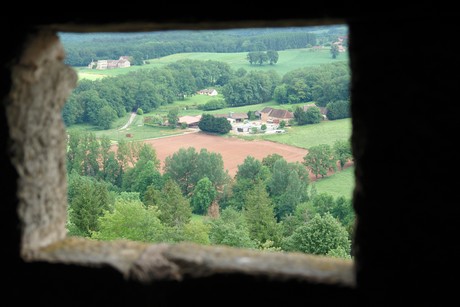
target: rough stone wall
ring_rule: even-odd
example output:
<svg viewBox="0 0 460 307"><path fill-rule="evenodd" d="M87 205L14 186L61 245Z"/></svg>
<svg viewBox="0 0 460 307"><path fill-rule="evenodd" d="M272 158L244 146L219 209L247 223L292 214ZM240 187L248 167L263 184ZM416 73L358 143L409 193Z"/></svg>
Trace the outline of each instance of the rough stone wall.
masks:
<svg viewBox="0 0 460 307"><path fill-rule="evenodd" d="M356 159L356 184L354 204L358 217L355 245L359 306L394 306L406 301L411 306L443 306L443 300L458 300L458 222L458 176L456 172L458 129L460 69L457 58L458 14L444 14L441 18L435 16L440 6L433 5L418 19L411 10L402 11L388 5L397 16L376 10L350 18L350 48L352 71L353 148ZM77 306L98 305L180 305L181 298L186 298L189 305L216 305L215 296L222 302L239 304L252 300L260 305L297 306L302 305L353 306L355 294L329 286L259 279L235 274L222 274L209 278L192 278L177 282L158 282L145 287L125 280L119 272L109 267L95 269L73 265L41 263L23 263L14 250L18 245L14 237L6 250L2 250L2 262L11 268L2 277L5 282L3 300L22 300L14 294L18 289L27 294L32 293L36 304ZM35 145L35 154L28 153L26 160L27 145L20 145L23 139L27 144L35 144L15 120L28 121L17 114L28 114L27 106L34 106L35 110L42 104L52 108L52 102L35 101L32 90L22 87L16 70L12 82L15 88L7 106L8 114L2 108L0 114L2 120L8 120L8 126L2 121L1 170L8 174L1 212L5 222L0 225L7 241L17 230L15 210L18 196L21 209L44 198L60 204L65 195L52 195L46 186L24 175L28 170L19 166L22 161L33 167L38 158L53 164L57 175L64 164L40 152L41 144ZM24 232L23 239L31 248L56 239L47 235L56 224L60 238L63 234L63 221L59 214L47 213L49 222L34 223L34 217L20 217L33 224ZM32 84L41 83L51 90L51 82L33 77L36 63L18 69L25 72L21 78ZM5 25L4 32L13 51L20 48L15 36L29 33L27 29L16 27L13 34ZM10 92L10 72L2 67L1 95ZM12 162L7 149L10 129L13 142ZM65 184L54 178L43 178L52 184ZM53 135L53 131L42 133L33 128L37 135ZM63 140L58 138L53 146L64 146ZM57 19L36 14L51 23ZM61 65L56 58L47 59L55 65ZM25 188L25 178L31 182L30 190ZM34 244L34 230L41 232ZM79 29L79 22L74 18L74 29ZM105 15L110 22L121 21ZM58 21L68 21L63 13ZM18 171L18 194L16 188L16 175ZM98 15L91 22L101 22ZM41 114L31 112L39 120ZM41 129L49 129L46 125L40 124ZM3 64L11 58L1 58ZM47 138L36 142L50 142ZM305 18L304 11L296 10ZM13 172L10 161L16 166ZM51 43L53 36L46 36Z"/></svg>
<svg viewBox="0 0 460 307"><path fill-rule="evenodd" d="M25 257L28 250L45 246L57 240L64 238L66 234L65 226L66 220L66 163L65 159L66 141L66 136L61 114L62 108L69 94L76 84L77 77L75 72L63 64L64 52L57 36L50 32L41 32L30 36L26 42L26 46L16 65L12 68L12 88L6 104L7 118L10 131L10 149L12 162L19 176L17 183L18 187L17 196L19 200L18 211L22 226L22 252Z"/></svg>

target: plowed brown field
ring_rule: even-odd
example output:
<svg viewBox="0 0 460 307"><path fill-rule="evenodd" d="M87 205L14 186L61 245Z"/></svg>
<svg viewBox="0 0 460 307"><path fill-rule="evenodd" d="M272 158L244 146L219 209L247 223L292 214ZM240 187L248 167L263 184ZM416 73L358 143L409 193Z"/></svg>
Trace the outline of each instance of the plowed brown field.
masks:
<svg viewBox="0 0 460 307"><path fill-rule="evenodd" d="M177 151L182 147L194 147L198 153L202 148L206 148L210 152L221 153L224 163L224 167L229 173L232 177L236 174L238 165L242 164L244 160L247 156L252 156L257 159L261 160L265 157L271 154L276 153L284 157L288 162L303 161L303 157L307 154L307 150L300 148L272 142L268 141L247 141L236 138L227 138L199 132L181 135L143 141L152 145L156 151L158 157L163 165L164 160L167 156L171 155Z"/></svg>

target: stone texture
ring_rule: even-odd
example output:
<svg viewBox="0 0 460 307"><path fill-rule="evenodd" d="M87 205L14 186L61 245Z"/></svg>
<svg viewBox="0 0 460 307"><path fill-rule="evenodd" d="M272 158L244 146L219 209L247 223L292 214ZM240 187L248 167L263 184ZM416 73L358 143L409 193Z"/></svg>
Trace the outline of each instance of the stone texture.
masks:
<svg viewBox="0 0 460 307"><path fill-rule="evenodd" d="M71 91L76 85L77 77L75 71L63 64L64 51L56 35L49 32L41 32L37 35L30 36L26 44L27 47L12 70L12 88L7 100L7 115L10 132L10 144L11 160L19 176L17 180L18 188L17 194L19 199L18 212L22 226L22 253L26 258L29 250L45 246L51 243L64 238L66 234L65 226L66 220L66 167L65 163L66 136L61 114L62 107Z"/></svg>
<svg viewBox="0 0 460 307"><path fill-rule="evenodd" d="M247 249L241 249L223 246L208 246L189 243L169 244L150 244L128 241L97 241L78 238L68 238L31 253L35 260L102 267L109 266L117 269L125 278L145 283L170 280L178 281L190 278L200 278L224 274L238 274L270 280L283 281L298 281L322 284L338 285L352 288L355 284L354 279L353 262L349 260L344 260L298 253L271 252Z"/></svg>

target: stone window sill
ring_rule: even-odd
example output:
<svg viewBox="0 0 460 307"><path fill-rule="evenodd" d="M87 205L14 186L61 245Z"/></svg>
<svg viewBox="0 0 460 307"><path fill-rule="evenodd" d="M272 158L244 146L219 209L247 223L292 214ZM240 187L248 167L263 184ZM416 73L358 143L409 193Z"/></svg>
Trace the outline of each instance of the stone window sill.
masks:
<svg viewBox="0 0 460 307"><path fill-rule="evenodd" d="M218 274L241 274L253 277L261 277L278 281L297 281L327 285L333 285L354 288L355 284L354 275L353 261L298 253L275 252L243 249L221 246L208 246L189 243L167 244L151 244L129 241L99 241L70 237L29 253L24 259L30 261L44 261L54 263L74 264L93 267L102 267L111 266L121 272L126 279L147 283L155 281L180 280L187 278L195 278L206 277Z"/></svg>

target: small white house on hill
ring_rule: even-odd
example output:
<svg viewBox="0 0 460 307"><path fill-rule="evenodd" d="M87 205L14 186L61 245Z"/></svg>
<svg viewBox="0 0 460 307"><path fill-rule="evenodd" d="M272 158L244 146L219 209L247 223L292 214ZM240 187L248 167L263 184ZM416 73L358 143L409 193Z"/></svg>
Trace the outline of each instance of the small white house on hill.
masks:
<svg viewBox="0 0 460 307"><path fill-rule="evenodd" d="M201 95L215 96L219 94L218 93L215 89L203 89L197 92L197 93Z"/></svg>

